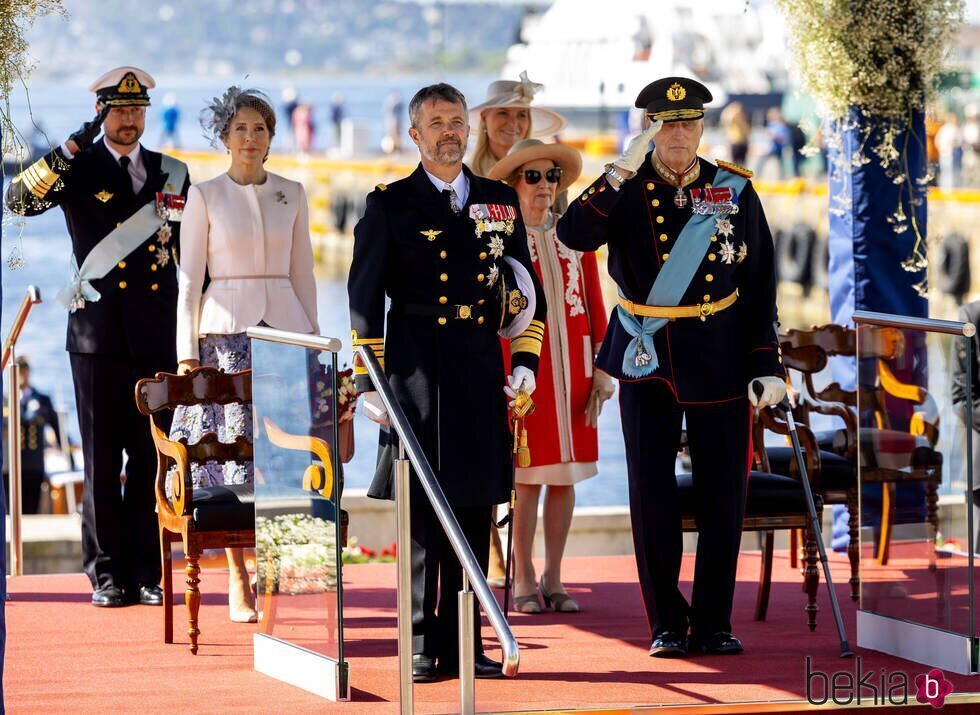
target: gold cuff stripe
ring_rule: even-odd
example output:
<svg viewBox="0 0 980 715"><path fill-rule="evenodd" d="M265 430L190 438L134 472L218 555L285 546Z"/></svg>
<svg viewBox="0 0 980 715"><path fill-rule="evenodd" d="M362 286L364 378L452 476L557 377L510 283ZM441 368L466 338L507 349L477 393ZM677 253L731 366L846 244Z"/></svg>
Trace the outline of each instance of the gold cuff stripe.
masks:
<svg viewBox="0 0 980 715"><path fill-rule="evenodd" d="M356 376L367 375L368 373L367 369L364 365L360 364L354 364L354 375ZM378 361L380 366L383 371L385 366L383 357L378 357Z"/></svg>
<svg viewBox="0 0 980 715"><path fill-rule="evenodd" d="M697 119L704 116L704 111L696 109L675 109L652 113L651 117L653 121L670 121L692 119Z"/></svg>
<svg viewBox="0 0 980 715"><path fill-rule="evenodd" d="M58 179L60 175L52 170L47 163L45 158L41 158L22 173L21 178L23 182L32 193L39 198L43 198L53 186Z"/></svg>
<svg viewBox="0 0 980 715"><path fill-rule="evenodd" d="M511 354L513 355L520 352L524 352L539 356L542 349L542 341L538 338L527 337L522 335L511 342Z"/></svg>

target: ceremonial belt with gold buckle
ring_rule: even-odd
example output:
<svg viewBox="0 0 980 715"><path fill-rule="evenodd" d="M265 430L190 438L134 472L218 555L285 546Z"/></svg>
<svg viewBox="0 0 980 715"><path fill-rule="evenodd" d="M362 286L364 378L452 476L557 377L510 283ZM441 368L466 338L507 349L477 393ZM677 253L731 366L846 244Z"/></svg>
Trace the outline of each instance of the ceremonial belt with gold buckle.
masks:
<svg viewBox="0 0 980 715"><path fill-rule="evenodd" d="M685 306L653 306L635 303L622 297L618 298L620 306L633 316L673 319L680 318L700 318L704 320L709 316L722 311L733 305L739 296L737 289L729 295L717 301Z"/></svg>
<svg viewBox="0 0 980 715"><path fill-rule="evenodd" d="M482 306L472 305L441 305L419 304L404 304L392 307L397 312L412 316L444 316L450 318L465 320L475 319L484 311Z"/></svg>

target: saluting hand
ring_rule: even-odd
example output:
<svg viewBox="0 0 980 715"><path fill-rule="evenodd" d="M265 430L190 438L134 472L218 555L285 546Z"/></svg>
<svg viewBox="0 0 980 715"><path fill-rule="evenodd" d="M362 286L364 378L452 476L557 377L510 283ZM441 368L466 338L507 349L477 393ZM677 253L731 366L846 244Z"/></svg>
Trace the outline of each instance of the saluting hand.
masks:
<svg viewBox="0 0 980 715"><path fill-rule="evenodd" d="M100 112L91 120L82 124L80 128L70 135L66 143L68 148L73 154L83 150L92 145L99 134L103 123L111 108L108 105L104 105Z"/></svg>
<svg viewBox="0 0 980 715"><path fill-rule="evenodd" d="M662 128L662 121L651 122L649 127L631 140L622 154L613 162L614 166L624 170L632 176L642 166L649 147L650 142L655 134Z"/></svg>

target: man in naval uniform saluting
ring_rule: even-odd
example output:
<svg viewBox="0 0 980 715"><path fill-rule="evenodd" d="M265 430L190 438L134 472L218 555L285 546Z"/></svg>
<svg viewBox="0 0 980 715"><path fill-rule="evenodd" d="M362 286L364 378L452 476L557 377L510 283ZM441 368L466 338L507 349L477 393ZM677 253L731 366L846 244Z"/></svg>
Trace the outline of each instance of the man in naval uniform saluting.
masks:
<svg viewBox="0 0 980 715"><path fill-rule="evenodd" d="M64 213L73 248L71 282L57 297L69 311L67 337L85 465L82 535L84 568L93 586L92 604L109 608L135 602L151 605L162 604L160 548L154 506L155 451L146 423L136 410L133 388L137 379L176 368L176 249L183 202L189 185L186 164L140 146L153 78L136 67L121 67L108 72L93 83L97 116L69 137L66 142L16 176L5 194L8 208L22 215L37 215L59 205ZM125 489L120 488L123 450L127 454ZM102 128L104 139L95 141Z"/></svg>
<svg viewBox="0 0 980 715"><path fill-rule="evenodd" d="M668 77L646 86L635 101L653 123L579 198L573 200L558 226L558 238L575 250L590 251L609 244L608 270L619 286L619 305L613 312L596 365L620 380L621 409L627 459L632 526L640 584L652 637L650 656L678 656L690 651L730 654L743 652L730 622L751 445L751 404L760 407L777 403L785 393L784 371L773 324L776 317L773 243L758 197L749 180L750 172L724 162L711 163L696 154L703 131L703 107L712 97L703 84L684 77ZM699 537L691 605L677 588L682 552L681 516L675 472L675 460L684 416L692 460ZM760 381L763 395L756 397L752 382ZM652 138L656 150L646 152Z"/></svg>
<svg viewBox="0 0 980 715"><path fill-rule="evenodd" d="M411 137L419 148L421 163L411 175L387 186L381 184L367 198L365 215L357 225L348 286L354 347L366 344L373 349L484 574L488 562L491 506L509 500L512 472L505 389L512 398L520 385L533 392L544 328L545 302L532 266L516 193L504 184L475 176L462 162L469 131L465 98L447 83L422 88L410 102ZM463 573L451 546L416 476L411 483L413 678L419 681L433 680L438 672L454 675L458 670L458 597ZM398 455L395 432L382 429L377 473L368 493L374 498L393 499L393 459ZM386 426L389 420L362 364L355 360L355 380L369 418ZM478 612L475 619L475 676L500 677L502 667L483 653ZM511 340L513 372L505 381L498 331ZM385 332L385 295L392 299Z"/></svg>

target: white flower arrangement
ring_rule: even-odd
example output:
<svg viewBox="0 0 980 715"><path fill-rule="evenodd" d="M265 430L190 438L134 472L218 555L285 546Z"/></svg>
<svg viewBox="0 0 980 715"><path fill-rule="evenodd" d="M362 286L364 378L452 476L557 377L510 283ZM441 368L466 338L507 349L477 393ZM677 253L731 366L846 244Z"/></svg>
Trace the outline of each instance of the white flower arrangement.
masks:
<svg viewBox="0 0 980 715"><path fill-rule="evenodd" d="M862 3L851 0L774 0L787 21L791 39L791 53L805 90L817 100L820 112L829 125L824 141L840 158L829 169L838 176L851 174L852 170L876 160L898 188L897 207L888 220L897 235L912 228L916 240L910 256L901 265L910 272L922 271L927 265L925 245L913 210L907 215L903 208L905 200L914 207L922 204L930 176L912 178L907 159L909 142L924 144L925 138L913 134L913 122L934 93L933 77L942 67L963 20L964 0L870 0ZM849 195L832 196L830 211L840 216L851 208ZM843 134L857 130L860 146L848 156L843 150ZM924 295L925 278L915 289ZM809 146L803 153L815 153L819 149Z"/></svg>

